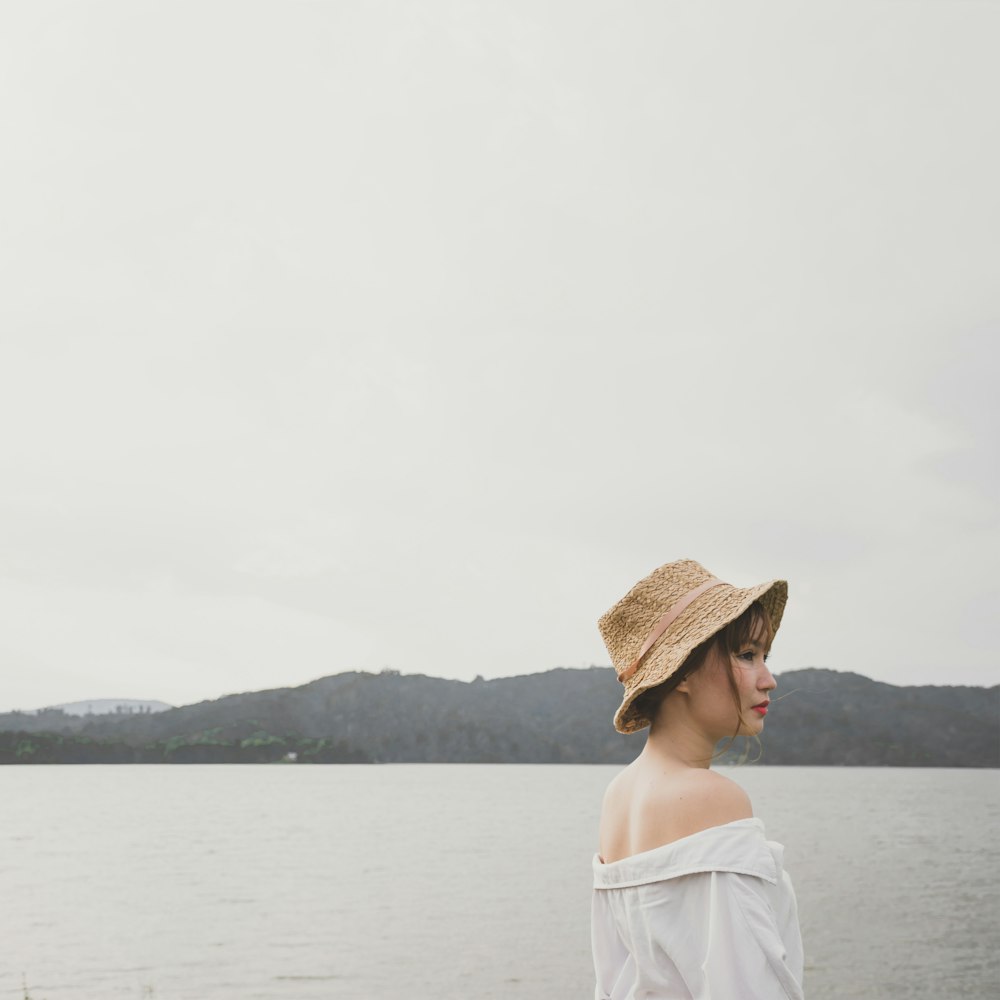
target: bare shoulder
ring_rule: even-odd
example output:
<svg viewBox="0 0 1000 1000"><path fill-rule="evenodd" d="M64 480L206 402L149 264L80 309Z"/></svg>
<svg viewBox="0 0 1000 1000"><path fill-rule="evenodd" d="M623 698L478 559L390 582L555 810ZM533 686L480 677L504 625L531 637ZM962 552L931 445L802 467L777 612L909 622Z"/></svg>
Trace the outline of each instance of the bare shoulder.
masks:
<svg viewBox="0 0 1000 1000"><path fill-rule="evenodd" d="M754 816L751 801L744 789L729 778L706 769L693 768L676 775L666 775L662 780L650 784L636 812L633 834L636 850L647 850L711 828Z"/></svg>
<svg viewBox="0 0 1000 1000"><path fill-rule="evenodd" d="M751 817L753 813L749 796L737 783L722 775L703 768L687 768L673 773L633 764L617 775L606 788L603 802L600 837L602 858L615 860L655 848L712 827Z"/></svg>
<svg viewBox="0 0 1000 1000"><path fill-rule="evenodd" d="M635 768L634 762L617 773L607 785L602 799L602 823L617 811L627 807L634 781L633 776Z"/></svg>
<svg viewBox="0 0 1000 1000"><path fill-rule="evenodd" d="M674 783L664 788L661 805L676 811L685 817L687 824L694 828L691 832L753 816L752 804L746 791L730 778L708 769L695 768L688 771Z"/></svg>
<svg viewBox="0 0 1000 1000"><path fill-rule="evenodd" d="M619 856L629 853L628 844L629 820L634 793L637 764L634 762L615 775L606 787L603 797L601 810L599 835L602 857Z"/></svg>

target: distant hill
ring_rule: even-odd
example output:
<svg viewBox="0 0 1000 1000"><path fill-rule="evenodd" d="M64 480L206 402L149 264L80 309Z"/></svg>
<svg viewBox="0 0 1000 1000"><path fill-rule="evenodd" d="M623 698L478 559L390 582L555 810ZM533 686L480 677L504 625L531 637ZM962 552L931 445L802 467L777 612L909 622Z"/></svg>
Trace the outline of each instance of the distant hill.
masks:
<svg viewBox="0 0 1000 1000"><path fill-rule="evenodd" d="M323 678L301 686L240 694L154 713L76 716L56 710L0 714L0 762L97 761L237 762L283 760L310 761L627 763L641 750L645 735L622 736L614 731L610 719L620 700L620 687L610 668L560 669L518 677L465 682L387 671L377 674L349 672ZM806 669L782 674L763 738L762 764L1000 767L1000 688L945 686L901 687L834 670Z"/></svg>
<svg viewBox="0 0 1000 1000"><path fill-rule="evenodd" d="M159 701L127 699L96 699L87 701L80 701L50 706L26 714L36 715L40 712L51 711L61 711L69 715L83 716L89 715L150 713L168 710L175 706Z"/></svg>

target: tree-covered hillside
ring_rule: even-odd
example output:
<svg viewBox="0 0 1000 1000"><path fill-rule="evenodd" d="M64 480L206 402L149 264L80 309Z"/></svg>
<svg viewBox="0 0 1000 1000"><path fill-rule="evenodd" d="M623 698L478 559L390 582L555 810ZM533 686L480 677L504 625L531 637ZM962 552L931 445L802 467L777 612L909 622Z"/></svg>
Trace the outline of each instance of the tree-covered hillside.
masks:
<svg viewBox="0 0 1000 1000"><path fill-rule="evenodd" d="M301 762L521 762L626 763L642 748L643 734L624 737L614 731L610 721L620 697L620 686L609 668L555 669L539 674L470 683L388 671L377 674L352 672L326 677L302 686L234 695L153 714L74 716L52 710L34 715L15 713L0 715L0 762L256 762L286 759ZM1000 767L1000 687L899 687L832 670L807 669L782 674L762 740L761 763Z"/></svg>

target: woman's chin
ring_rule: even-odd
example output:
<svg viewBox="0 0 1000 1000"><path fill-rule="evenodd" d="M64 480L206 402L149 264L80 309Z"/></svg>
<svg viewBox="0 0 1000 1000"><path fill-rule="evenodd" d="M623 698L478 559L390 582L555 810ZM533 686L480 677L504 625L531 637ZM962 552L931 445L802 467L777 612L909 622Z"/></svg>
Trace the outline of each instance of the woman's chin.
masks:
<svg viewBox="0 0 1000 1000"><path fill-rule="evenodd" d="M764 729L764 717L757 717L755 715L748 718L746 716L742 721L739 734L743 736L753 736L759 734Z"/></svg>

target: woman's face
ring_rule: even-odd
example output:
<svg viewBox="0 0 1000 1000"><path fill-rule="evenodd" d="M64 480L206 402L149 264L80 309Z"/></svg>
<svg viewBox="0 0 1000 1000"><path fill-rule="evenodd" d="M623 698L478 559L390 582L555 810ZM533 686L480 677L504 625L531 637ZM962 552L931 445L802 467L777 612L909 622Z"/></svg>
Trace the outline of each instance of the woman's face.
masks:
<svg viewBox="0 0 1000 1000"><path fill-rule="evenodd" d="M762 731L770 693L776 687L776 683L766 664L766 650L761 640L750 640L730 655L717 643L712 647L703 665L686 679L692 714L702 727L716 739L740 735L756 735ZM739 701L738 712L729 678L730 672L737 690Z"/></svg>

